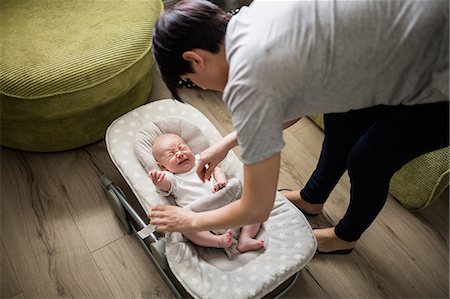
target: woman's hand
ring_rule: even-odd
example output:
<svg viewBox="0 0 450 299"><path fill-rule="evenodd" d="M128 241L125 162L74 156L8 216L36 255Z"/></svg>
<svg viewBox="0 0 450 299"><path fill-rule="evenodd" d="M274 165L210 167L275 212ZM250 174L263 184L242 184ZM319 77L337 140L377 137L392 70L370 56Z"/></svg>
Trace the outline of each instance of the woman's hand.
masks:
<svg viewBox="0 0 450 299"><path fill-rule="evenodd" d="M186 209L180 207L169 205L159 205L152 208L148 216L150 219L150 224L155 225L158 232L171 232L175 231L180 232L189 232L196 231L194 227L194 221L196 213Z"/></svg>
<svg viewBox="0 0 450 299"><path fill-rule="evenodd" d="M217 166L226 156L229 150L220 145L222 144L217 144L210 147L204 151L200 154L200 158L198 162L197 173L202 181L209 180L214 170Z"/></svg>
<svg viewBox="0 0 450 299"><path fill-rule="evenodd" d="M209 180L214 170L221 161L224 160L230 149L237 145L237 141L236 132L232 132L226 136L218 143L213 145L204 151L200 154L200 158L198 162L197 173L199 177L202 181Z"/></svg>

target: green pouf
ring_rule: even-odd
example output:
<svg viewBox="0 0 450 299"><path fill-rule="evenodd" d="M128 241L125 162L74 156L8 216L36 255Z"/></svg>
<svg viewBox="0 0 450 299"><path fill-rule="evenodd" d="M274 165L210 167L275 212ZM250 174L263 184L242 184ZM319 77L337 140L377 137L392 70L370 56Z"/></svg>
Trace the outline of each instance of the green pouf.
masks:
<svg viewBox="0 0 450 299"><path fill-rule="evenodd" d="M36 0L20 1L0 1L0 24L2 39L0 55L1 142L2 145L18 149L34 151L56 151L70 149L94 142L102 138L108 125L119 116L131 110L145 102L151 90L151 69L154 62L151 52L151 40L154 23L163 9L162 1L158 0L83 1L79 0L67 1Z"/></svg>
<svg viewBox="0 0 450 299"><path fill-rule="evenodd" d="M391 181L389 192L400 201L403 206L411 210L420 211L426 208L434 202L443 192L449 185L449 148L444 148L422 155L418 157L406 164L398 171L394 175Z"/></svg>

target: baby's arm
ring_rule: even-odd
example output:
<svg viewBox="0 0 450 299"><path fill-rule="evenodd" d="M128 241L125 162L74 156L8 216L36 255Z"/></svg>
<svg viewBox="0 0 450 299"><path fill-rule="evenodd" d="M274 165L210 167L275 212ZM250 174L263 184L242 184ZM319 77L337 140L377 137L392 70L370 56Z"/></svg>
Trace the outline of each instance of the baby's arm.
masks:
<svg viewBox="0 0 450 299"><path fill-rule="evenodd" d="M227 183L227 179L225 174L220 167L216 167L212 175L214 178L216 182L214 186L214 192L216 192L225 187Z"/></svg>
<svg viewBox="0 0 450 299"><path fill-rule="evenodd" d="M169 192L171 188L171 182L166 176L164 171L150 171L148 174L150 178L151 178L154 185L162 191L165 192Z"/></svg>

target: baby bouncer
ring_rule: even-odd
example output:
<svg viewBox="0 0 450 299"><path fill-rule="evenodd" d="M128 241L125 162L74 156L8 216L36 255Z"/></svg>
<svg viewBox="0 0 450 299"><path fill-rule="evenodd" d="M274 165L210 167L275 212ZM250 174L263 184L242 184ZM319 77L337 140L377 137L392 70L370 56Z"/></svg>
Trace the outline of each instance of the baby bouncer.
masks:
<svg viewBox="0 0 450 299"><path fill-rule="evenodd" d="M316 249L316 241L309 223L301 212L278 192L269 218L262 226L256 238L265 240L265 249L245 253L229 258L222 249L198 247L177 232L161 234L155 232L148 219L141 217L132 207L119 187L106 177L101 176L102 184L118 218L126 230L135 236L176 298L246 298L279 297L295 283L299 272L314 256ZM153 139L164 133L176 133L184 139L194 152L198 153L223 138L211 122L197 109L189 105L168 99L148 103L116 119L108 128L105 138L108 152L113 162L133 192L146 214L157 204L174 204L157 192L146 172L157 167L150 150ZM221 165L229 178L242 178L242 164L231 150Z"/></svg>

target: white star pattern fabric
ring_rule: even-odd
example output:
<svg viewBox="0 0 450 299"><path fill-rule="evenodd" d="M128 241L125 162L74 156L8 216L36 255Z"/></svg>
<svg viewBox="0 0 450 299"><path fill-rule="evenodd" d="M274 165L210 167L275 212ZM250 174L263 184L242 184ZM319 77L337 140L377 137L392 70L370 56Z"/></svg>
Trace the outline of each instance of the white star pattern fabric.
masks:
<svg viewBox="0 0 450 299"><path fill-rule="evenodd" d="M305 266L313 257L317 246L311 227L302 213L278 192L273 209L267 222L262 225L257 237L265 241L265 249L241 254L231 259L227 257L223 250L196 246L178 233L166 234L166 255L169 266L174 275L184 288L195 298L260 298L269 293ZM195 124L210 143L212 144L223 138L210 121L199 111L192 106L169 99L152 102L137 108L114 121L107 130L105 139L111 159L133 191L144 210L148 213L152 206L159 204L171 204L168 200L157 193L153 184L135 154L135 140L141 128L157 120L163 120L169 117L177 117ZM222 166L227 174L242 179L242 164L233 152L230 152Z"/></svg>

